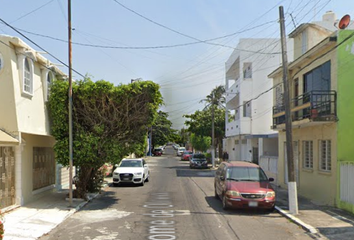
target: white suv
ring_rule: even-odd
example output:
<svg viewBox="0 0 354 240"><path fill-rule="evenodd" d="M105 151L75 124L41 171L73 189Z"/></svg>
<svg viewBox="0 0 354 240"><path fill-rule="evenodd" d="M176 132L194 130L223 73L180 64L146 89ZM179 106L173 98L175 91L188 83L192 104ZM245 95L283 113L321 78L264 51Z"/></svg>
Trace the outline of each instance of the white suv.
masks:
<svg viewBox="0 0 354 240"><path fill-rule="evenodd" d="M113 185L115 186L121 183L131 183L138 184L142 186L144 186L145 181L148 182L149 180L149 168L145 160L141 158L137 158L135 159L123 159L114 171L113 174Z"/></svg>
<svg viewBox="0 0 354 240"><path fill-rule="evenodd" d="M177 156L181 156L186 149L184 148L186 147L179 147L177 150Z"/></svg>

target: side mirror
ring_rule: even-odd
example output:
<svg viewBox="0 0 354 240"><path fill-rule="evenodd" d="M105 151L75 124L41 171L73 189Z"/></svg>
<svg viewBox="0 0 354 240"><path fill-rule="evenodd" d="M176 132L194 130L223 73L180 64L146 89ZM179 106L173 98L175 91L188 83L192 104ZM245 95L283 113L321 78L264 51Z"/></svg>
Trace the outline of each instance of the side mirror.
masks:
<svg viewBox="0 0 354 240"><path fill-rule="evenodd" d="M148 167L148 164L144 164L144 167Z"/></svg>
<svg viewBox="0 0 354 240"><path fill-rule="evenodd" d="M274 180L274 178L269 178L269 182L273 182Z"/></svg>
<svg viewBox="0 0 354 240"><path fill-rule="evenodd" d="M118 164L113 165L116 167L117 167L120 165Z"/></svg>

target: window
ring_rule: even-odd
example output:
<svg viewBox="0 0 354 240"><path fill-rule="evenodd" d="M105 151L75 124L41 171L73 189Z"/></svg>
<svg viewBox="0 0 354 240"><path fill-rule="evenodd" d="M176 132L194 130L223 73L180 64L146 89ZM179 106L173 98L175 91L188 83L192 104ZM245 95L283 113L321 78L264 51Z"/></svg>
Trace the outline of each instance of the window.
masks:
<svg viewBox="0 0 354 240"><path fill-rule="evenodd" d="M312 169L313 167L313 141L303 141L303 167L308 169Z"/></svg>
<svg viewBox="0 0 354 240"><path fill-rule="evenodd" d="M276 106L283 106L283 95L282 84L281 84L277 86L276 89Z"/></svg>
<svg viewBox="0 0 354 240"><path fill-rule="evenodd" d="M320 170L325 171L331 171L331 140L320 140L319 148L320 162Z"/></svg>
<svg viewBox="0 0 354 240"><path fill-rule="evenodd" d="M32 72L32 68L30 60L27 58L25 58L24 63L24 67L23 84L23 90L24 92L32 95L33 93L33 83Z"/></svg>
<svg viewBox="0 0 354 240"><path fill-rule="evenodd" d="M251 117L251 101L247 101L249 102L244 102L243 107L243 117Z"/></svg>
<svg viewBox="0 0 354 240"><path fill-rule="evenodd" d="M308 72L304 75L303 90L304 94L305 93L315 90L322 90L329 91L331 86L331 70L330 72L331 63L332 62L328 61L316 68Z"/></svg>
<svg viewBox="0 0 354 240"><path fill-rule="evenodd" d="M242 77L247 78L252 78L252 63L248 62L245 62L243 68L244 66L243 70L243 74L244 76Z"/></svg>
<svg viewBox="0 0 354 240"><path fill-rule="evenodd" d="M4 63L3 62L3 58L1 52L0 55L0 72L2 70Z"/></svg>

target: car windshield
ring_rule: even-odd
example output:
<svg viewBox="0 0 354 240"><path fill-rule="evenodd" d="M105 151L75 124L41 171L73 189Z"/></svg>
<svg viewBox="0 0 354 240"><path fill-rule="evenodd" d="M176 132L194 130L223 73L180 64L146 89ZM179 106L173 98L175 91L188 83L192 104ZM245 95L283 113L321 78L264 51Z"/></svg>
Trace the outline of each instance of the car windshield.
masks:
<svg viewBox="0 0 354 240"><path fill-rule="evenodd" d="M177 150L181 151L185 151L185 148L180 148Z"/></svg>
<svg viewBox="0 0 354 240"><path fill-rule="evenodd" d="M142 167L142 161L136 160L137 161L133 160L128 160L130 161L122 161L120 165L118 166L121 167Z"/></svg>
<svg viewBox="0 0 354 240"><path fill-rule="evenodd" d="M162 149L160 148L156 148L155 151L162 151Z"/></svg>
<svg viewBox="0 0 354 240"><path fill-rule="evenodd" d="M193 154L193 152L189 151L185 151L184 153L185 155L188 154Z"/></svg>
<svg viewBox="0 0 354 240"><path fill-rule="evenodd" d="M193 158L198 159L204 159L205 157L205 155L201 154L195 154L194 153Z"/></svg>
<svg viewBox="0 0 354 240"><path fill-rule="evenodd" d="M263 171L262 169L255 167L232 167L227 169L227 179L230 179L240 181L267 181L268 179L266 175Z"/></svg>

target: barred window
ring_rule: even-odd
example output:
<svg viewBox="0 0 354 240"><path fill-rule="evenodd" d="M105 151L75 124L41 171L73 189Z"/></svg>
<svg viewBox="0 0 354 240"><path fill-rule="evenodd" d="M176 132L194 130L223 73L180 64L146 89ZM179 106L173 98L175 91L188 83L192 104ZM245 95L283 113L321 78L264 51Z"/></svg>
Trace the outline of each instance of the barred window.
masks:
<svg viewBox="0 0 354 240"><path fill-rule="evenodd" d="M331 171L331 140L320 140L320 145L319 143L320 151L320 170L325 171Z"/></svg>
<svg viewBox="0 0 354 240"><path fill-rule="evenodd" d="M303 141L303 167L308 169L312 169L313 167L313 141Z"/></svg>

